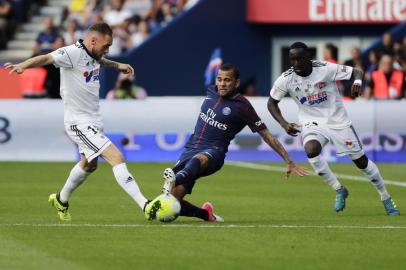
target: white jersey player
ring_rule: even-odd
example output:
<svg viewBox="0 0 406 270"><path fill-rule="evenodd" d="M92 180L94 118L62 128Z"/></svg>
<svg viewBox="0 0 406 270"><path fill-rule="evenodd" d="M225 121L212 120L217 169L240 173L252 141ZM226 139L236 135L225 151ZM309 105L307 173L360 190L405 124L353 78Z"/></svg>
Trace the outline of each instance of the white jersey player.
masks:
<svg viewBox="0 0 406 270"><path fill-rule="evenodd" d="M59 193L49 195L49 201L58 211L59 218L63 221L71 221L71 216L68 210L68 201L73 191L84 182L88 175L96 170L98 156L102 156L111 166L115 177L120 186L134 199L141 209L145 210L147 218L153 219L160 204L151 204L142 194L134 178L128 170L122 154L110 140L104 135L99 103L99 80L100 66L114 68L124 73L134 75L134 69L129 65L108 60L104 57L112 43L112 29L105 23L101 22L93 25L89 28L83 41L79 41L75 44L58 49L46 55L36 56L18 64L5 63L5 67L12 72L21 73L27 68L53 64L60 69L61 80L60 91L64 106L64 122L66 131L69 136L78 146L81 157L80 162L73 167L65 184Z"/></svg>
<svg viewBox="0 0 406 270"><path fill-rule="evenodd" d="M387 214L392 215L399 215L400 213L386 189L383 179L376 164L365 155L361 144L344 107L343 102L336 85L336 81L354 79L351 91L354 98L359 96L362 82L363 72L355 68L326 62L312 61L306 45L300 42L296 42L290 46L289 56L292 67L281 75L276 81L271 89L268 104L268 109L274 118L278 121L288 134L296 137L298 133L302 134L304 147L309 162L317 174L336 191L336 198L334 206L336 212L342 211L345 207L345 202L349 192L338 180L329 167L327 163L320 155L323 147L330 141L335 147L338 156L348 155L359 169L369 178L379 193ZM289 123L284 119L278 105L279 101L288 94L293 98L299 107L299 124Z"/></svg>

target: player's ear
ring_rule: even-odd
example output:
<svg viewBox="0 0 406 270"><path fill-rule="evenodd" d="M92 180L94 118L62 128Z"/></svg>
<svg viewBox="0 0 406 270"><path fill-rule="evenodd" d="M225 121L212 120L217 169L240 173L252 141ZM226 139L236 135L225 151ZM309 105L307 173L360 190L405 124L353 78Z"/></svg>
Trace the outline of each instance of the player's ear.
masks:
<svg viewBox="0 0 406 270"><path fill-rule="evenodd" d="M240 79L237 79L236 83L236 87L237 89L240 85Z"/></svg>

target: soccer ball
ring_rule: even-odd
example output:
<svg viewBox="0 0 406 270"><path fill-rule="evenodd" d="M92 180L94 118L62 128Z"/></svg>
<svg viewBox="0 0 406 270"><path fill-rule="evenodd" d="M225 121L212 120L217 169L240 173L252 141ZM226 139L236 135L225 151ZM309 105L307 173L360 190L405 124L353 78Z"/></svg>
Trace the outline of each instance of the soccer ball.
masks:
<svg viewBox="0 0 406 270"><path fill-rule="evenodd" d="M181 208L181 206L179 202L173 195L169 194L163 194L157 197L161 204L161 208L158 211L156 215L156 219L159 221L164 222L169 222L173 221L179 216Z"/></svg>

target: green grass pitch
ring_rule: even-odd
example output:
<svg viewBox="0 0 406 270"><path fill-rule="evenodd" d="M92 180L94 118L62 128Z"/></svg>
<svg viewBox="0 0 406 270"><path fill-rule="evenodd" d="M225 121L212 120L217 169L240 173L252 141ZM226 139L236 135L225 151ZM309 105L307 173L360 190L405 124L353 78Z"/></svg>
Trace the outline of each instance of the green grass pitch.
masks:
<svg viewBox="0 0 406 270"><path fill-rule="evenodd" d="M181 218L167 225L156 222L147 222L138 207L117 184L108 165L100 164L99 168L73 195L70 202L73 221L65 226L57 220L56 212L47 202L48 195L60 189L74 163L25 163L1 162L0 169L0 269L5 270L39 269L43 270L136 269L295 269L369 269L406 269L406 187L391 185L387 186L401 211L401 217L387 217L375 189L370 183L347 180L342 180L350 192L345 211L339 214L333 211L334 192L316 176L301 178L294 175L286 182L282 173L276 172L243 168L227 165L217 174L199 180L192 195L186 198L199 205L210 200L219 214L225 218L225 224L208 223L195 219ZM133 163L129 166L146 197L152 198L159 194L162 186L161 171L172 164L159 163ZM385 178L406 183L406 164L378 164ZM333 172L361 176L352 164L332 165Z"/></svg>

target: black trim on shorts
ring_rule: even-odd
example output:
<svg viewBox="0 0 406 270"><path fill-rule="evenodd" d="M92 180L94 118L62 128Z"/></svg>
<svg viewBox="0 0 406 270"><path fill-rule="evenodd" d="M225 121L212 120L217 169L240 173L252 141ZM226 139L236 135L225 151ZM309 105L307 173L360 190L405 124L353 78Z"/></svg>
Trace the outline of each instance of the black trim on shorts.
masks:
<svg viewBox="0 0 406 270"><path fill-rule="evenodd" d="M363 147L359 138L355 130L352 125L350 127L354 134L356 138L361 150L363 150Z"/></svg>
<svg viewBox="0 0 406 270"><path fill-rule="evenodd" d="M78 130L76 125L72 125L71 128L72 131L75 131L77 136L81 139L83 143L96 153L100 150L97 146L92 143L80 130Z"/></svg>

